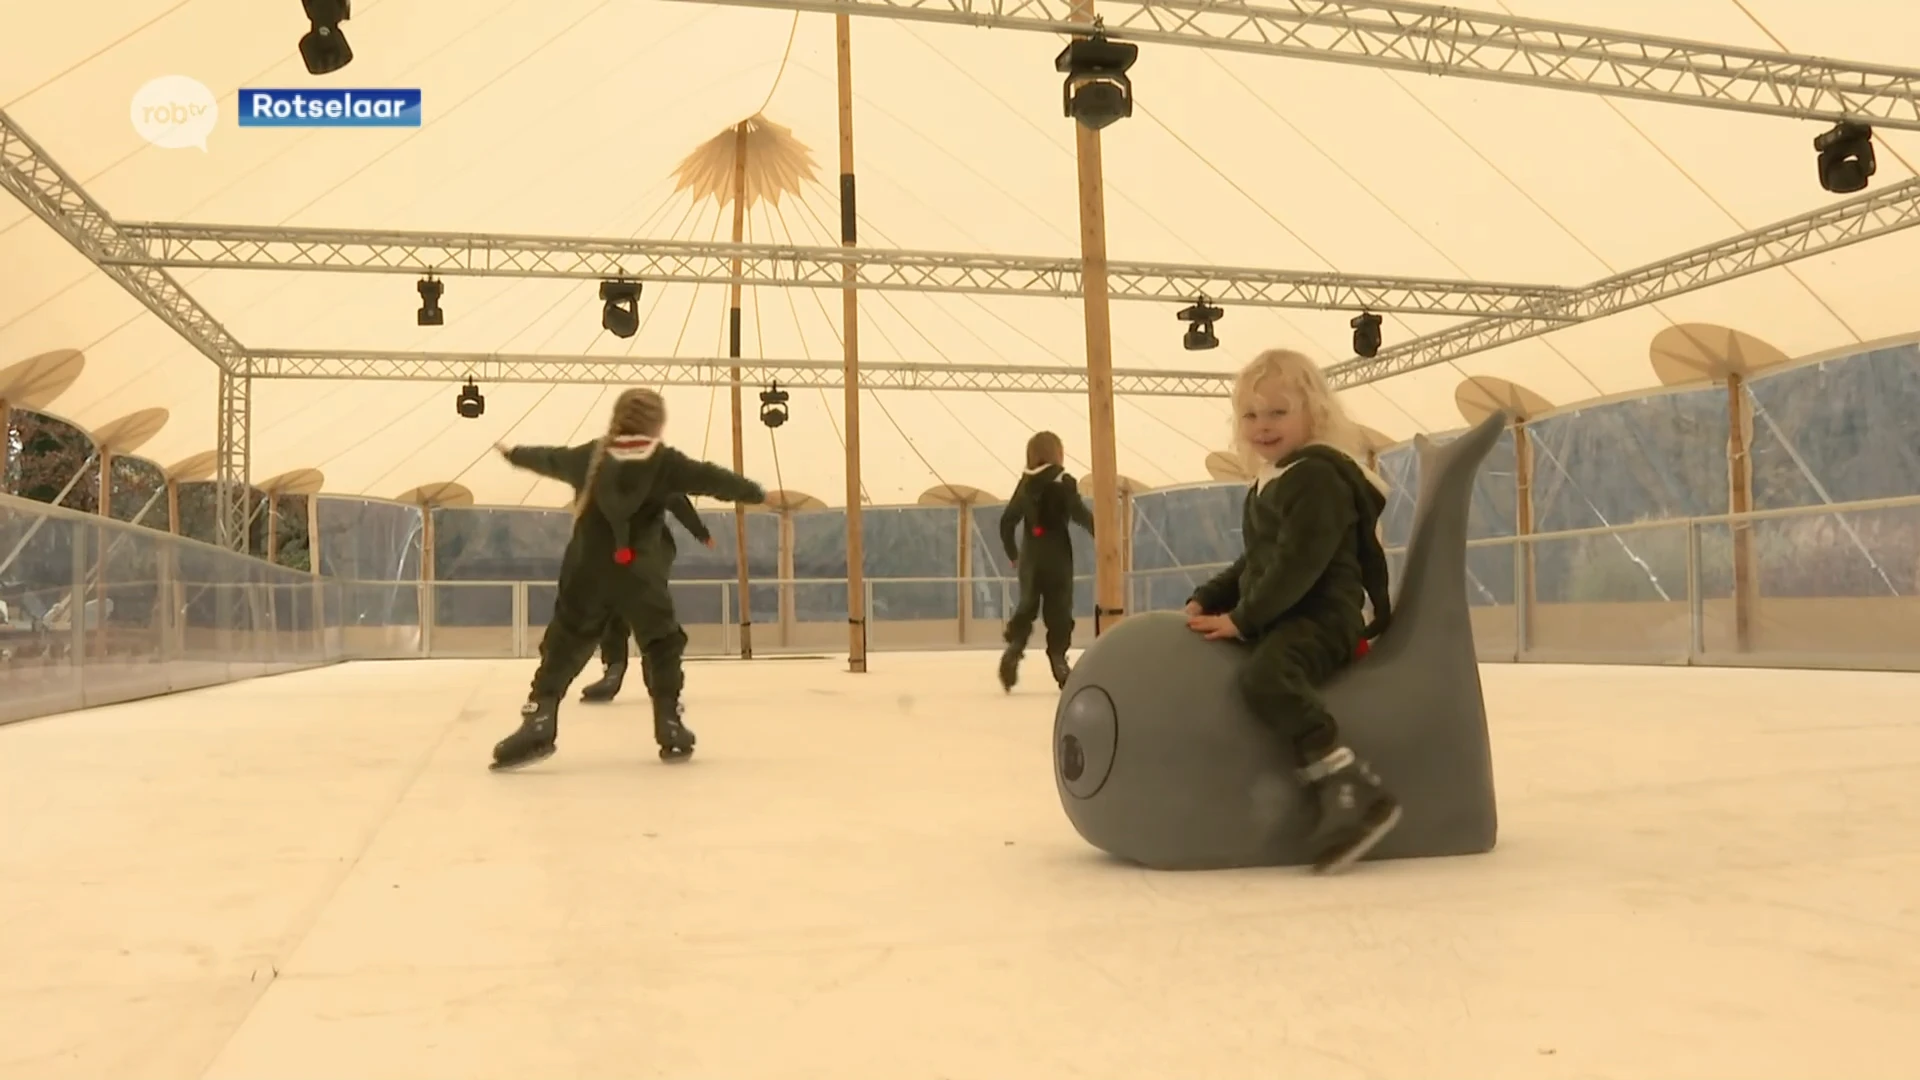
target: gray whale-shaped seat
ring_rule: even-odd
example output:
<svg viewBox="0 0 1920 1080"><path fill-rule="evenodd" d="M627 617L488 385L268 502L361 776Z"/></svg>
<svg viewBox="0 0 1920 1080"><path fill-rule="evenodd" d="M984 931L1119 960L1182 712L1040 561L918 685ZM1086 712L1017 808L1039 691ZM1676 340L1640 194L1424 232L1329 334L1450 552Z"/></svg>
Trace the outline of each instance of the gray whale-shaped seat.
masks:
<svg viewBox="0 0 1920 1080"><path fill-rule="evenodd" d="M1065 812L1083 839L1109 854L1158 870L1307 865L1311 812L1279 736L1253 718L1237 690L1236 671L1248 651L1241 643L1210 643L1186 628L1184 614L1157 611L1128 619L1098 639L1079 660L1062 692L1054 729L1055 778ZM1419 496L1390 626L1368 653L1329 682L1324 694L1348 744L1372 765L1405 807L1403 821L1368 857L1378 859L1485 853L1496 844L1497 818L1488 731L1467 599L1465 556L1469 507L1476 471L1501 436L1507 418L1497 413L1443 446L1417 439L1422 464Z"/></svg>

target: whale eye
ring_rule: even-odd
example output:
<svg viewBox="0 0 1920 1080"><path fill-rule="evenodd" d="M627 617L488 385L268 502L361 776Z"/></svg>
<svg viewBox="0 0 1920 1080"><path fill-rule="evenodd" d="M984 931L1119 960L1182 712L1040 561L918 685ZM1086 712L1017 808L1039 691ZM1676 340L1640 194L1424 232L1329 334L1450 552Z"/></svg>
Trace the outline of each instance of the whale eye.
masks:
<svg viewBox="0 0 1920 1080"><path fill-rule="evenodd" d="M1062 785L1071 796L1083 799L1092 797L1104 786L1114 764L1117 747L1117 716L1112 700L1106 692L1094 686L1084 686L1062 707L1056 729L1056 770Z"/></svg>

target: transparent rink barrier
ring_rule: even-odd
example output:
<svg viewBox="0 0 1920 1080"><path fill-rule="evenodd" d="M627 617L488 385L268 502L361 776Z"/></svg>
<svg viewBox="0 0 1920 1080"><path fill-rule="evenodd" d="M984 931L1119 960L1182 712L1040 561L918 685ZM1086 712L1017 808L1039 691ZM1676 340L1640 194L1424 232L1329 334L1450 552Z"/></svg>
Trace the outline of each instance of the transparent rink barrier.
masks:
<svg viewBox="0 0 1920 1080"><path fill-rule="evenodd" d="M341 609L338 587L307 574L164 533L15 497L0 498L0 723L314 666L343 656L339 622L328 615Z"/></svg>
<svg viewBox="0 0 1920 1080"><path fill-rule="evenodd" d="M347 659L535 657L554 604L554 583L322 580L182 538L0 495L0 722ZM1476 644L1483 661L1697 664L1920 670L1920 497L1470 542L1465 574ZM873 578L864 582L869 650L997 649L1019 592L1012 579ZM845 580L755 581L747 589L755 655L844 655L848 639ZM738 585L732 580L681 580L672 587L692 656L738 656L743 638ZM1127 576L1127 612L1175 610L1224 564L1134 571ZM1076 646L1092 642L1092 581L1076 581ZM1397 585L1402 552L1389 552ZM1748 580L1747 595L1735 596L1734 581Z"/></svg>

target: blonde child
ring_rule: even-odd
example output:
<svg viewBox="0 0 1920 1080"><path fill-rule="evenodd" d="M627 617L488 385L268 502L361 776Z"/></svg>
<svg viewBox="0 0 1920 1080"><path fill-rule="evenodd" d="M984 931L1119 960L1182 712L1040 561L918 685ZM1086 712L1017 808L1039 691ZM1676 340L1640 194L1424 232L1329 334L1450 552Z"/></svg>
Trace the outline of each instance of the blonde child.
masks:
<svg viewBox="0 0 1920 1080"><path fill-rule="evenodd" d="M1341 742L1339 729L1317 689L1384 629L1390 614L1386 560L1376 528L1385 505L1385 485L1355 461L1361 440L1318 367L1298 352L1269 349L1243 368L1234 385L1235 445L1255 477L1243 509L1244 554L1228 569L1198 588L1186 606L1190 628L1212 640L1244 640L1252 646L1240 672L1240 688L1254 713L1285 736L1319 817L1311 837L1316 871L1339 871L1360 859L1400 822L1401 808L1370 768ZM1363 606L1370 601L1376 617L1369 623Z"/></svg>

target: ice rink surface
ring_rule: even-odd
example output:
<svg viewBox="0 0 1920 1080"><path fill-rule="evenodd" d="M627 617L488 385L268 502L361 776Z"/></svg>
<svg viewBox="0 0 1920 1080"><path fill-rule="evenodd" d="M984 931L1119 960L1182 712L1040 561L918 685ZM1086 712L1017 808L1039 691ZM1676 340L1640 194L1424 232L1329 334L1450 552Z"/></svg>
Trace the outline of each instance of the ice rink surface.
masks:
<svg viewBox="0 0 1920 1080"><path fill-rule="evenodd" d="M846 675L843 659L690 663L687 719L702 741L693 763L659 764L638 679L616 705L563 709L559 755L516 775L487 772L491 744L515 726L530 661L356 663L0 728L0 1080L217 1078L827 1080L1139 1080L1878 1077L1912 1079L1920 988L1920 677L1855 673L1521 666L1485 667L1501 807L1500 847L1483 857L1368 865L1334 880L1290 870L1173 875L1113 864L1078 839L1059 808L1050 772L1051 688L1035 655L1016 694L1001 694L987 653L876 654L871 675Z"/></svg>

